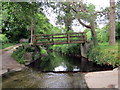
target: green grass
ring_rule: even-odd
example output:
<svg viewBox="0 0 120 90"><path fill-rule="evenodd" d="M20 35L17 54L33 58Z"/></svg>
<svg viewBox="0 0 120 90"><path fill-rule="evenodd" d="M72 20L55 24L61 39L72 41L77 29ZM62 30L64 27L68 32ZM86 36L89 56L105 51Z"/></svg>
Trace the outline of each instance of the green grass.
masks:
<svg viewBox="0 0 120 90"><path fill-rule="evenodd" d="M3 44L2 42L2 47L1 45L0 49L2 49L15 45L17 43L5 43Z"/></svg>
<svg viewBox="0 0 120 90"><path fill-rule="evenodd" d="M28 45L30 43L2 43L0 47L0 49L4 49L17 44Z"/></svg>

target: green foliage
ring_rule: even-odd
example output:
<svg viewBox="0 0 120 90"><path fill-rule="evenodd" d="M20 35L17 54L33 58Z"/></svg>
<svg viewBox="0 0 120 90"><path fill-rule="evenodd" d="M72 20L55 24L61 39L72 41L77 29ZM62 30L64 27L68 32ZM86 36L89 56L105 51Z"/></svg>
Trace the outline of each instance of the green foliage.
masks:
<svg viewBox="0 0 120 90"><path fill-rule="evenodd" d="M1 45L0 49L2 49L15 45L17 43L2 43L2 47Z"/></svg>
<svg viewBox="0 0 120 90"><path fill-rule="evenodd" d="M86 32L87 38L88 41L92 40L90 39L92 38L90 29L85 29L84 32Z"/></svg>
<svg viewBox="0 0 120 90"><path fill-rule="evenodd" d="M32 4L25 2L2 2L2 13L3 13L2 17L3 15L2 20L2 33L6 34L6 35L8 38L10 42L20 42L18 41L22 38L29 38L30 34L30 31L28 31L28 27L29 29L31 25L31 17L33 17L36 10L34 9L37 8L36 4L34 3L30 3Z"/></svg>
<svg viewBox="0 0 120 90"><path fill-rule="evenodd" d="M40 54L42 55L47 54L47 51L45 49L41 49Z"/></svg>
<svg viewBox="0 0 120 90"><path fill-rule="evenodd" d="M51 49L55 51L57 51L64 54L68 54L69 56L69 54L74 55L80 55L80 45L78 44L66 44L62 45L54 45L48 49Z"/></svg>
<svg viewBox="0 0 120 90"><path fill-rule="evenodd" d="M101 29L98 29L96 30L97 32L98 41L101 43L104 42L108 42L109 40L109 26L107 25Z"/></svg>
<svg viewBox="0 0 120 90"><path fill-rule="evenodd" d="M20 39L25 38L30 38L30 33L31 27L33 27L32 23L33 23L34 20L34 24L35 30L34 30L35 32L33 33L38 34L45 34L58 33L62 31L48 22L50 21L46 18L46 16L41 12L40 7L40 5L38 3L32 2L33 3L25 2L3 2L2 5L2 11L3 15L2 20L2 33L6 35L10 42L19 42Z"/></svg>
<svg viewBox="0 0 120 90"><path fill-rule="evenodd" d="M12 57L14 57L16 60L17 61L21 64L24 64L25 63L25 59L24 54L25 56L26 50L25 51L24 46L19 47L16 51L13 52Z"/></svg>
<svg viewBox="0 0 120 90"><path fill-rule="evenodd" d="M120 57L118 55L118 46L117 45L115 46L111 46L104 44L106 45L103 44L95 47L90 48L88 51L88 58L92 61L97 63L98 64L102 64L113 65L115 67L120 65Z"/></svg>
<svg viewBox="0 0 120 90"><path fill-rule="evenodd" d="M42 14L38 13L35 15L35 19L36 27L35 34L50 34L61 33L61 29L58 28L53 26L53 25L48 22L48 20L45 15L41 13Z"/></svg>
<svg viewBox="0 0 120 90"><path fill-rule="evenodd" d="M0 42L4 43L8 42L8 37L7 39L6 34L0 34Z"/></svg>
<svg viewBox="0 0 120 90"><path fill-rule="evenodd" d="M30 58L33 60L35 60L39 58L41 54L42 55L48 54L47 53L47 51L43 48L42 47L36 48L38 49L40 50L36 50L36 49L34 46L27 44L28 45L24 45L17 48L18 49L14 51L12 55L12 57L16 59L16 62L17 60L20 64L24 64L26 59L26 57L29 57L25 55L28 53L32 55L31 56ZM39 51L40 51L40 52L39 53Z"/></svg>

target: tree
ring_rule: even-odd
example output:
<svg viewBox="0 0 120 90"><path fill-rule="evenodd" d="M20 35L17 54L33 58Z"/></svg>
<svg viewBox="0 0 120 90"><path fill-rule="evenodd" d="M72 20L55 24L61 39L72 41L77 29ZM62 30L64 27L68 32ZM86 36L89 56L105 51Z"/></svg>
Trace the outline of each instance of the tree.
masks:
<svg viewBox="0 0 120 90"><path fill-rule="evenodd" d="M37 3L21 2L3 2L2 5L2 15L3 13L2 21L3 25L2 23L2 33L5 33L10 40L15 42L16 40L17 42L22 38L27 38L31 35L28 35L31 33L29 33L30 31L29 30L33 31L34 26L35 28L34 24L33 19L35 15L36 12L37 14L38 10L38 5ZM24 35L23 33L24 31Z"/></svg>
<svg viewBox="0 0 120 90"><path fill-rule="evenodd" d="M98 45L98 41L96 31L95 30L97 26L96 22L97 16L97 12L95 12L95 6L92 4L88 4L90 5L83 4L83 1L82 0L78 3L73 2L73 7L72 8L74 13L80 24L87 28L91 30L92 37L93 43L94 45ZM84 23L86 22L90 24L88 24Z"/></svg>
<svg viewBox="0 0 120 90"><path fill-rule="evenodd" d="M96 23L97 13L95 11L95 6L91 4L88 5L84 4L82 3L84 2L72 2L74 3L66 2L58 2L60 3L55 3L53 7L54 7L55 10L59 10L58 20L60 20L64 23L67 28L68 26L67 30L71 29L70 28L70 24L71 26L72 20L73 20L77 19L79 23L85 27L90 29L92 34L92 40L94 45L98 45L98 42L96 32L95 30L97 25ZM60 14L63 13L62 15ZM53 3L52 4L53 6Z"/></svg>
<svg viewBox="0 0 120 90"><path fill-rule="evenodd" d="M31 38L31 44L33 41L33 34L50 34L56 31L56 32L61 31L61 30L49 23L49 21L45 15L44 15L40 9L39 5L38 5L39 3L20 2L5 2L3 3L2 4L2 15L3 13L2 22L2 34L5 34L9 40L9 41L14 42L19 42L20 39L25 38Z"/></svg>
<svg viewBox="0 0 120 90"><path fill-rule="evenodd" d="M109 38L109 44L111 45L115 45L116 44L115 35L115 0L110 0L110 25Z"/></svg>

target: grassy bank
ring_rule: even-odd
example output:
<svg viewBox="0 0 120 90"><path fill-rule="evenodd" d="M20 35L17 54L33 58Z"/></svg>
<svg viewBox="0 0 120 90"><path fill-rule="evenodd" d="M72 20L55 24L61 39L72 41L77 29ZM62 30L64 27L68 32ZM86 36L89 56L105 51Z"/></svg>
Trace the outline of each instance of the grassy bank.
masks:
<svg viewBox="0 0 120 90"><path fill-rule="evenodd" d="M33 45L25 44L21 46L17 48L18 49L14 51L12 55L12 56L15 60L21 64L25 64L25 61L28 60L34 60L38 59L41 55L43 55L47 54L47 52L44 48L40 47L39 46L39 50L36 51L34 46Z"/></svg>
<svg viewBox="0 0 120 90"><path fill-rule="evenodd" d="M17 43L2 43L1 47L0 48L1 49L2 49L15 45Z"/></svg>
<svg viewBox="0 0 120 90"><path fill-rule="evenodd" d="M111 65L114 67L119 66L120 64L120 58L119 54L120 56L120 51L118 49L118 44L117 44L114 46L109 46L108 43L101 43L103 44L98 44L100 45L93 48L91 48L89 49L87 54L89 59L90 60L97 63L98 64L102 64L100 65L104 64Z"/></svg>
<svg viewBox="0 0 120 90"><path fill-rule="evenodd" d="M4 49L17 44L28 45L30 43L2 43L0 47L0 49Z"/></svg>
<svg viewBox="0 0 120 90"><path fill-rule="evenodd" d="M87 53L87 55L90 61L94 62L101 65L105 64L108 65L113 65L111 66L115 67L120 65L120 51L118 49L118 43L114 46L110 46L109 43L100 43L99 46L94 47L90 48L89 49ZM51 47L51 49L64 54L68 55L72 55L76 56L80 55L80 45L78 44L68 44L70 45L65 44L63 45L55 45Z"/></svg>

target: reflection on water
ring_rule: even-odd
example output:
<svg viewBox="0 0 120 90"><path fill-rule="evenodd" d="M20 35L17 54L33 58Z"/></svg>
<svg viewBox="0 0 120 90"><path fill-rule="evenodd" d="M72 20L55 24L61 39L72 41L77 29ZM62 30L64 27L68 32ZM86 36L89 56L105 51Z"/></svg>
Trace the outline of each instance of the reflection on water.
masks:
<svg viewBox="0 0 120 90"><path fill-rule="evenodd" d="M19 72L15 72L7 75L2 78L2 87L5 88L20 88L20 90L26 88L28 88L28 90L30 89L31 90L32 87L33 89L34 90L34 88L38 88L38 89L39 90L39 88L62 88L65 89L63 88L68 88L68 89L71 88L70 90L73 90L73 88L85 88L85 90L88 90L86 83L84 79L84 74L80 73L81 72L75 73L51 73L53 72L46 73L42 73L38 71L37 72L33 70L27 69L29 70L23 70ZM9 89L12 90L17 90L15 89ZM61 90L63 90L61 89L59 89Z"/></svg>
<svg viewBox="0 0 120 90"><path fill-rule="evenodd" d="M46 56L42 57L31 64L30 66L33 66L31 67L41 71L59 71L57 72L62 71L79 71L86 72L93 71L97 71L109 69L112 69L112 67L103 67L99 65L97 65L94 63L90 62L85 58L81 57L83 58L78 58L62 55L61 54L54 52L49 52L49 56Z"/></svg>
<svg viewBox="0 0 120 90"><path fill-rule="evenodd" d="M67 67L64 63L63 61L60 65L60 66L55 67L53 71L66 71Z"/></svg>

